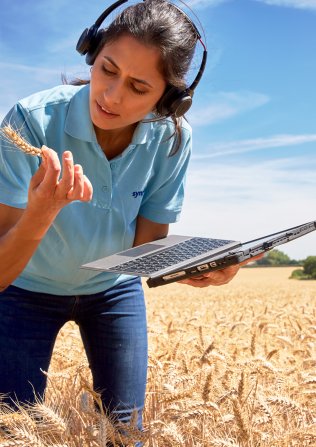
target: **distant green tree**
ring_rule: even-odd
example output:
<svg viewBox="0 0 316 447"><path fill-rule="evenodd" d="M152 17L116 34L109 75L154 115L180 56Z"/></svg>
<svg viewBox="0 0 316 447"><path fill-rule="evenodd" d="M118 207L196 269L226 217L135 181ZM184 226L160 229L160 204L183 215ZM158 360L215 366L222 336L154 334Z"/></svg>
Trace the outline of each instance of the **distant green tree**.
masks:
<svg viewBox="0 0 316 447"><path fill-rule="evenodd" d="M309 276L312 279L316 279L316 256L308 256L303 262L303 270L304 274Z"/></svg>
<svg viewBox="0 0 316 447"><path fill-rule="evenodd" d="M302 269L294 270L291 275L289 279L298 279L305 280L316 279L316 256L310 256L303 260L302 263L303 267Z"/></svg>
<svg viewBox="0 0 316 447"><path fill-rule="evenodd" d="M291 276L288 278L292 279L296 279L299 280L304 279L308 279L304 273L302 269L294 269L296 270L292 271Z"/></svg>
<svg viewBox="0 0 316 447"><path fill-rule="evenodd" d="M256 265L261 266L286 266L297 265L298 261L294 260L291 260L290 257L281 251L276 249L274 249L266 254L266 256L256 262Z"/></svg>

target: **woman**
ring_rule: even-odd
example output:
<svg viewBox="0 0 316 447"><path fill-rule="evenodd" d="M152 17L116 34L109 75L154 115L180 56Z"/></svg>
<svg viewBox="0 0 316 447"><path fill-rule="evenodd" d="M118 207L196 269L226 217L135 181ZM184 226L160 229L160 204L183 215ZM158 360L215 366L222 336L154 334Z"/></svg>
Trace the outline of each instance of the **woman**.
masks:
<svg viewBox="0 0 316 447"><path fill-rule="evenodd" d="M1 366L0 371L0 392L21 402L34 402L34 389L40 397L45 391L46 377L40 371L48 369L55 339L61 327L70 319L78 324L91 368L94 388L101 393L103 405L121 421L127 421L135 407L139 412L139 428L144 400L147 364L146 318L142 287L139 278L82 270L82 264L127 248L167 236L169 224L177 220L181 211L184 178L191 150L191 130L188 124L174 115L161 121L150 121L157 114L167 114L161 108L161 98L173 87L184 89L186 75L199 37L191 21L177 8L163 0L149 0L126 8L107 29L98 34L97 42L88 53L88 63L92 64L90 82L85 85L63 85L31 96L19 102L9 113L4 122L13 123L33 146L43 147L43 159L19 153L5 143L1 149L0 176L0 258L4 261L1 268L0 337ZM236 274L238 267L233 267L184 282L199 287L224 284Z"/></svg>

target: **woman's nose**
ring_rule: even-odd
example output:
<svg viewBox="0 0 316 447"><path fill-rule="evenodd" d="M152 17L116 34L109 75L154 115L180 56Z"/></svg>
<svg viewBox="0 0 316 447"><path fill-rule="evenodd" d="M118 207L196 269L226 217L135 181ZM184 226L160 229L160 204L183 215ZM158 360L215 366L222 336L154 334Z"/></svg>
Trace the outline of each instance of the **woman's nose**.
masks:
<svg viewBox="0 0 316 447"><path fill-rule="evenodd" d="M107 101L111 101L113 104L117 104L121 103L122 97L122 90L123 86L122 85L119 81L114 81L113 79L113 81L109 83L104 91L104 96Z"/></svg>

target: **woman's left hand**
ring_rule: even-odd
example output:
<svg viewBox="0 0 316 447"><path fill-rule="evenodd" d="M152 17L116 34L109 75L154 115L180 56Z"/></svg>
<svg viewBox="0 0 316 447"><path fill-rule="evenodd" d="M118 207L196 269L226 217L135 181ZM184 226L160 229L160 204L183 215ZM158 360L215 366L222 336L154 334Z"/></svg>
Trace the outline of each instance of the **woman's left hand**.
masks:
<svg viewBox="0 0 316 447"><path fill-rule="evenodd" d="M238 272L241 266L245 265L248 263L253 262L262 258L265 254L261 254L239 264L230 266L225 268L224 269L206 273L205 274L178 281L180 283L189 285L201 288L211 286L218 286L226 284L230 282L235 276Z"/></svg>
<svg viewBox="0 0 316 447"><path fill-rule="evenodd" d="M202 288L207 287L211 285L214 286L218 286L226 284L232 280L239 270L240 266L238 265L234 265L228 267L224 269L206 273L205 274L178 281L180 283Z"/></svg>

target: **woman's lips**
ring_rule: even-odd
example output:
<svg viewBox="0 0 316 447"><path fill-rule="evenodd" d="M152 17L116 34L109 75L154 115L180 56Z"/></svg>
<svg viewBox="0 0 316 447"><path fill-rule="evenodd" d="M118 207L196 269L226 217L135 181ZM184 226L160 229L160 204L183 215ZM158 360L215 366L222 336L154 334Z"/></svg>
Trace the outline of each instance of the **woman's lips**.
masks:
<svg viewBox="0 0 316 447"><path fill-rule="evenodd" d="M97 107L104 117L111 118L115 118L121 115L113 113L111 111L106 108L102 107L99 103L97 103Z"/></svg>

